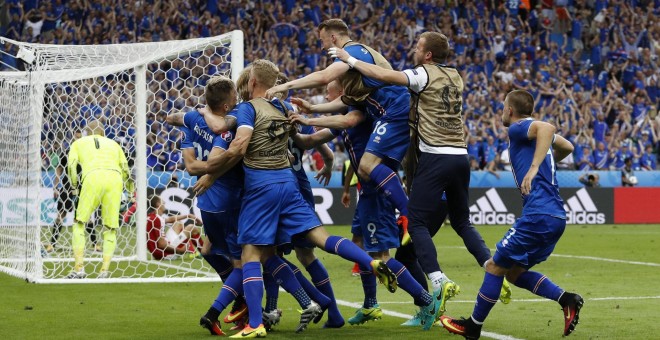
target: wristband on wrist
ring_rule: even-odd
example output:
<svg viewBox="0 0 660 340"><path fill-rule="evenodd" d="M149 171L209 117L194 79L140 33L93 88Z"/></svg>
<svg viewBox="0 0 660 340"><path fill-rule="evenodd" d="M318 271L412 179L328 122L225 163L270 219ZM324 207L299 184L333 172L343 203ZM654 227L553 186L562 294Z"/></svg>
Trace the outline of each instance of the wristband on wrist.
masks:
<svg viewBox="0 0 660 340"><path fill-rule="evenodd" d="M347 64L352 68L354 68L356 63L358 60L354 57L349 57L347 61Z"/></svg>

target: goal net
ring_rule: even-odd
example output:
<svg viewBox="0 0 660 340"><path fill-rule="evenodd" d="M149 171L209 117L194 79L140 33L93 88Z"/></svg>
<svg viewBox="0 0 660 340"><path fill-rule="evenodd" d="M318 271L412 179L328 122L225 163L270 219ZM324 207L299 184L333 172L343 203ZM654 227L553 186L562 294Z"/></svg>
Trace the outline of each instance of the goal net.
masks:
<svg viewBox="0 0 660 340"><path fill-rule="evenodd" d="M204 104L204 85L212 75L225 75L235 80L243 66L243 32L234 31L221 36L177 41L129 44L82 46L27 44L0 37L1 53L15 55L20 70L0 71L0 208L0 271L36 283L208 281L219 280L218 276L201 257L202 237L194 237L202 228L193 215L200 216L191 187L194 181L185 171L179 146L182 137L177 129L164 123L169 112L192 110ZM72 227L78 198L69 194L71 187L67 174L67 155L71 144L86 133L85 127L92 120L102 123L105 136L119 143L127 157L137 189L134 198L123 193L116 247L110 267L111 278L97 278L103 258L101 208L96 211L85 228L84 268L88 278L72 280L64 278L73 270ZM161 254L158 236L166 237L169 229L176 233L181 228L192 231L193 236L183 241L175 254ZM179 216L179 222L164 224L162 228L147 230L148 214L153 217L163 212L160 222L168 222L167 217ZM165 210L159 211L150 205L154 196L159 196Z"/></svg>

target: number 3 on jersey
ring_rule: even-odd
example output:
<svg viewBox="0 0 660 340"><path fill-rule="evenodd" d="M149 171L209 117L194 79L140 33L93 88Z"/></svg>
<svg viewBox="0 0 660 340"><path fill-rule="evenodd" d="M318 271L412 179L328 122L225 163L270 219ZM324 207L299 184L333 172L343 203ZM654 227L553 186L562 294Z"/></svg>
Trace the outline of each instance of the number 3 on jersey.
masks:
<svg viewBox="0 0 660 340"><path fill-rule="evenodd" d="M201 145L199 143L195 142L193 142L193 147L195 148L196 152L196 159L202 161L206 161L208 156L210 152L209 150L203 150Z"/></svg>

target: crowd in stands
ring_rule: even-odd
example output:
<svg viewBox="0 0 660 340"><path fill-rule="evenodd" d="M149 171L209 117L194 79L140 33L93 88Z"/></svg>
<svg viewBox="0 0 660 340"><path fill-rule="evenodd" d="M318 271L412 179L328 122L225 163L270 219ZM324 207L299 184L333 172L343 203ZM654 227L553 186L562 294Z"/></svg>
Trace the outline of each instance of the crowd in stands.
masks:
<svg viewBox="0 0 660 340"><path fill-rule="evenodd" d="M449 37L454 53L449 64L461 70L465 83L464 110L469 151L473 168L495 172L509 167L506 134L498 116L502 112L504 95L512 89L528 89L536 98L535 118L555 123L559 132L576 145L573 157L558 165L563 169L621 169L628 157L636 170L655 169L660 141L660 118L657 113L659 99L660 0L505 0L501 1L433 0L363 0L358 6L352 1L288 0L278 1L232 0L202 1L146 0L142 1L80 0L6 0L7 23L3 26L3 36L21 41L60 44L101 44L145 42L215 36L237 29L245 31L246 63L258 58L272 59L292 79L323 68L331 61L321 47L314 28L323 20L337 16L349 23L353 38L380 51L396 69L410 68L415 41L420 33L427 30L440 31ZM178 133L162 120L170 109L189 109L201 104L202 80L192 84L172 81L168 89L151 88L149 111L149 166L156 170L169 170L183 167L177 147ZM119 92L114 101L96 102L93 93L75 93L80 112L68 112L73 115L91 116L101 109L112 126L119 127L115 134L131 143L133 132L130 103L115 110L112 106L123 99ZM197 70L201 79L222 70L211 55ZM103 79L87 88L124 90L121 78L108 84ZM292 93L315 102L323 101L323 89ZM0 70L21 66L3 53ZM177 73L191 65L173 62L166 67ZM45 164L54 143L45 143ZM59 121L79 120L75 117L58 117ZM45 123L55 121L48 116ZM12 49L7 43L4 51Z"/></svg>

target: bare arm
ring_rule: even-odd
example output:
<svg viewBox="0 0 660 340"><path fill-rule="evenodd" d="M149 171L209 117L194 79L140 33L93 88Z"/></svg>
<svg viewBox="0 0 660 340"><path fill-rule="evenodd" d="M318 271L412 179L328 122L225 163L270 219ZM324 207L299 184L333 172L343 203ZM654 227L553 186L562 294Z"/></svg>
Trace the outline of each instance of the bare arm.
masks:
<svg viewBox="0 0 660 340"><path fill-rule="evenodd" d="M224 117L212 114L205 114L204 117L206 123L211 130L216 134L220 134L236 127L236 118L233 116L224 116Z"/></svg>
<svg viewBox="0 0 660 340"><path fill-rule="evenodd" d="M166 116L166 123L170 125L180 127L178 126L183 126L185 125L184 120L185 113L183 112L175 112L177 113L172 113Z"/></svg>
<svg viewBox="0 0 660 340"><path fill-rule="evenodd" d="M299 133L292 136L295 144L299 147L307 150L331 141L335 137L329 129L324 129L308 135Z"/></svg>
<svg viewBox="0 0 660 340"><path fill-rule="evenodd" d="M165 217L164 220L167 223L173 223L182 220L190 219L195 220L196 218L197 217L193 214L188 214L184 215L177 215Z"/></svg>
<svg viewBox="0 0 660 340"><path fill-rule="evenodd" d="M345 113L348 106L341 101L341 97L337 97L333 102L312 105L307 101L303 99L299 98L292 98L291 103L299 107L301 111L307 114L316 113Z"/></svg>
<svg viewBox="0 0 660 340"><path fill-rule="evenodd" d="M531 140L536 139L536 147L531 165L521 184L521 191L524 196L531 192L531 185L532 181L538 172L540 164L542 163L549 151L552 143L553 136L556 130L554 126L548 123L539 121L534 121L530 126L528 133L528 138Z"/></svg>
<svg viewBox="0 0 660 340"><path fill-rule="evenodd" d="M212 157L209 155L204 172L216 174L220 176L237 164L244 156L246 152L253 132L252 128L242 126L237 129L237 133L235 139L232 141L228 150L217 156Z"/></svg>
<svg viewBox="0 0 660 340"><path fill-rule="evenodd" d="M343 191L341 200L344 207L348 208L351 200L350 187L351 182L354 175L354 171L353 167L349 165L347 170L346 168L343 186Z"/></svg>
<svg viewBox="0 0 660 340"><path fill-rule="evenodd" d="M318 146L317 145L316 149L321 155L323 159L324 165L322 169L320 169L315 177L319 182L325 186L327 186L331 178L334 162L334 154L332 150L326 144L322 144Z"/></svg>
<svg viewBox="0 0 660 340"><path fill-rule="evenodd" d="M304 125L309 125L328 128L341 129L345 129L353 127L357 125L365 119L364 115L359 111L352 111L344 115L336 115L313 118L309 118L299 115L291 115L291 123L298 123Z"/></svg>
<svg viewBox="0 0 660 340"><path fill-rule="evenodd" d="M554 151L554 158L556 162L559 162L573 152L574 148L571 142L567 140L563 137L555 133L553 147Z"/></svg>
<svg viewBox="0 0 660 340"><path fill-rule="evenodd" d="M386 69L376 65L357 60L349 55L344 49L339 48L333 49L332 47L329 51L330 55L334 55L349 65L353 67L365 76L384 82L397 85L408 86L409 84L408 78L403 72Z"/></svg>
<svg viewBox="0 0 660 340"><path fill-rule="evenodd" d="M272 98L277 93L295 89L301 89L318 87L326 85L345 73L349 70L349 66L344 63L333 63L323 70L312 73L304 77L270 88L266 93L266 98Z"/></svg>
<svg viewBox="0 0 660 340"><path fill-rule="evenodd" d="M192 148L184 148L182 152L184 163L189 174L193 176L200 176L204 174L206 162L196 159L195 154L195 150Z"/></svg>

